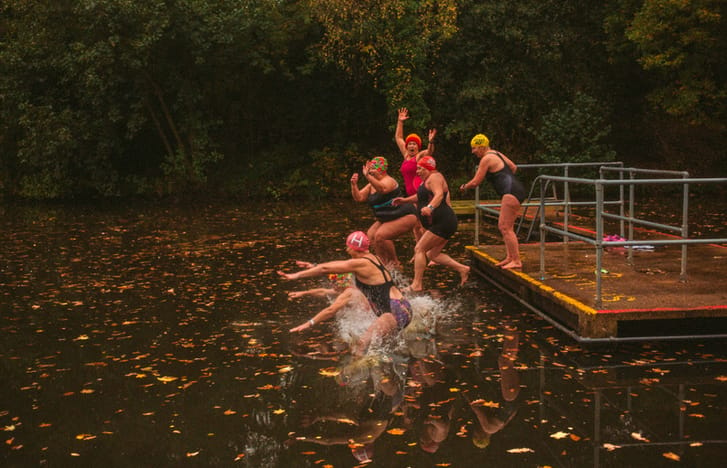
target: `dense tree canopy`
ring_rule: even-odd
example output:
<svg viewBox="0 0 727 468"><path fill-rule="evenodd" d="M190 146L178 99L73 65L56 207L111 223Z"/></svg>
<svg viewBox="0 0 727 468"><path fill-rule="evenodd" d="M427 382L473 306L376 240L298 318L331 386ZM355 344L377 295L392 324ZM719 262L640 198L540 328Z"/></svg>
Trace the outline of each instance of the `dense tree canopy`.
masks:
<svg viewBox="0 0 727 468"><path fill-rule="evenodd" d="M724 171L725 102L725 0L523 0L158 0L5 0L0 7L0 188L5 195L36 198L176 193L197 190L281 197L303 193L314 197L346 192L346 176L375 152L396 158L392 137L397 107L406 106L412 113L406 129L422 133L436 125L441 135L437 156L454 177L471 171L467 143L474 132L488 133L494 145L524 162L639 158L656 166L675 168L686 159L667 154L682 134L697 135L704 144L691 143L712 171Z"/></svg>

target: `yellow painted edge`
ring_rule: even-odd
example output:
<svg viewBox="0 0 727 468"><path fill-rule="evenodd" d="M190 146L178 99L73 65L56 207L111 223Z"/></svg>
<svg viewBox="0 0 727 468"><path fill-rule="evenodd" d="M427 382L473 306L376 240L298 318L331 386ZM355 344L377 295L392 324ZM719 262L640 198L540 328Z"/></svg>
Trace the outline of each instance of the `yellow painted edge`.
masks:
<svg viewBox="0 0 727 468"><path fill-rule="evenodd" d="M593 315L598 314L597 310L584 304L580 301L570 296L566 295L520 271L513 269L510 272L539 289L568 304L586 314ZM466 249L471 250L475 255L488 261L494 265L498 262L496 259L478 249L476 246L466 246Z"/></svg>

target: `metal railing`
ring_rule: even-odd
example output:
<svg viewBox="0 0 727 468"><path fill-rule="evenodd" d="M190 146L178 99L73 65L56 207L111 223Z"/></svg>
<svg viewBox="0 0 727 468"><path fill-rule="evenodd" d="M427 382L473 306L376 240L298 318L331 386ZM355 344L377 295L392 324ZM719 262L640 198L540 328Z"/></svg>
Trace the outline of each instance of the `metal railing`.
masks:
<svg viewBox="0 0 727 468"><path fill-rule="evenodd" d="M576 184L591 186L595 189L595 202L590 202L595 208L595 239L569 231L567 223L561 228L546 223L545 214L546 200L541 196L540 205L540 279L545 280L545 241L546 233L556 234L566 239L574 239L594 246L596 251L596 263L595 268L596 282L595 303L597 309L603 304L601 290L603 253L604 247L627 247L629 251L629 262L633 263L632 248L636 246L682 245L680 280L686 280L687 260L687 246L697 244L718 244L727 243L727 238L711 238L689 239L688 234L688 204L690 184L703 184L726 183L727 178L689 178L687 173L671 171L662 171L631 168L611 168L603 167L600 171L600 179L589 179L542 175L537 178L541 194L547 192L551 183ZM634 186L639 185L651 185L681 185L683 197L682 204L682 220L678 227L634 217ZM634 240L634 231L632 227L636 224L677 233L679 239L650 239ZM625 234L625 221L629 224L628 240L610 241L604 240L604 219L612 219L620 222L622 238ZM605 212L606 202L604 198L604 192L606 187L619 187L619 214ZM651 174L672 175L676 173L683 176L679 179L635 179L636 174ZM624 197L624 186L629 186L629 213L625 214ZM616 180L607 180L602 178L607 171L617 171L620 177ZM623 173L628 173L630 178L624 180Z"/></svg>
<svg viewBox="0 0 727 468"><path fill-rule="evenodd" d="M534 199L535 190L539 187L538 183L542 175L538 175L533 180L527 197L521 205L524 209L517 226L516 235L520 232L523 223L527 218L528 210L533 207L543 210L545 206L558 206L563 207L565 229L567 229L572 207L577 206L595 206L595 201L572 201L569 183L565 182L563 186L563 198L559 200L555 186L552 187L552 195L548 197L541 187L540 198ZM534 170L553 169L560 170L563 177L568 177L571 170L575 169L612 167L616 169L623 169L623 163L619 161L607 162L567 163L532 164L518 164L518 176L523 172ZM496 216L500 213L497 209L501 207L501 203L497 202L480 203L480 189L477 185L475 192L475 230L474 244L479 245L480 220L481 212ZM606 204L624 204L623 195L617 200L605 201ZM527 235L529 240L538 213L536 212ZM563 241L568 243L568 237L564 237Z"/></svg>

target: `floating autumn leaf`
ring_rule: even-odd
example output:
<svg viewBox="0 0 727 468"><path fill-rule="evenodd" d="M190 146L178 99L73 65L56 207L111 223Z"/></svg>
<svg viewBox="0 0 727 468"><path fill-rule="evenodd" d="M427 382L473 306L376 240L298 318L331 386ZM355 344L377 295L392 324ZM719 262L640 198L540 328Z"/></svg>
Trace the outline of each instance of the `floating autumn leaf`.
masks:
<svg viewBox="0 0 727 468"><path fill-rule="evenodd" d="M476 406L481 406L493 408L499 408L500 406L498 402L483 400L485 399L476 399L478 400L474 400L469 404Z"/></svg>
<svg viewBox="0 0 727 468"><path fill-rule="evenodd" d="M400 428L393 428L386 431L388 434L395 435L402 435L406 432L404 429Z"/></svg>
<svg viewBox="0 0 727 468"><path fill-rule="evenodd" d="M282 367L277 371L280 373L284 373L291 372L293 369L293 367L289 365L287 366Z"/></svg>
<svg viewBox="0 0 727 468"><path fill-rule="evenodd" d="M534 450L529 448L515 448L507 450L508 453L518 454L521 453L534 453Z"/></svg>
<svg viewBox="0 0 727 468"><path fill-rule="evenodd" d="M83 389L79 392L82 394L91 394L95 392L95 390L93 389Z"/></svg>
<svg viewBox="0 0 727 468"><path fill-rule="evenodd" d="M340 370L337 368L325 368L319 370L319 374L326 377L334 377L340 374Z"/></svg>
<svg viewBox="0 0 727 468"><path fill-rule="evenodd" d="M275 390L280 388L271 384L267 384L261 387L257 387L258 390Z"/></svg>
<svg viewBox="0 0 727 468"><path fill-rule="evenodd" d="M243 453L241 453L237 455L233 461L238 461L244 458L245 456L245 454Z"/></svg>
<svg viewBox="0 0 727 468"><path fill-rule="evenodd" d="M16 426L14 425L8 425L3 428L4 432L5 431L11 432L15 430L16 428Z"/></svg>
<svg viewBox="0 0 727 468"><path fill-rule="evenodd" d="M90 336L83 334L81 335L80 335L72 341L77 341L88 340Z"/></svg>
<svg viewBox="0 0 727 468"><path fill-rule="evenodd" d="M186 455L188 457L194 457L196 456L201 452L197 451L195 452L187 452Z"/></svg>
<svg viewBox="0 0 727 468"><path fill-rule="evenodd" d="M722 382L726 382L727 380L727 376L718 376L714 378L716 379L715 380Z"/></svg>
<svg viewBox="0 0 727 468"><path fill-rule="evenodd" d="M92 440L96 438L96 436L91 434L80 434L76 435L76 437L77 440Z"/></svg>
<svg viewBox="0 0 727 468"><path fill-rule="evenodd" d="M680 461L680 456L672 452L667 452L662 454L665 458L676 461Z"/></svg>
<svg viewBox="0 0 727 468"><path fill-rule="evenodd" d="M620 446L608 443L604 443L602 447L609 451L613 451L622 447Z"/></svg>
<svg viewBox="0 0 727 468"><path fill-rule="evenodd" d="M637 432L633 432L632 431L631 436L633 439L645 442L649 442L649 440L641 435L643 434Z"/></svg>
<svg viewBox="0 0 727 468"><path fill-rule="evenodd" d="M157 377L157 380L166 383L174 381L178 379L178 377L170 376L160 376L162 377Z"/></svg>
<svg viewBox="0 0 727 468"><path fill-rule="evenodd" d="M286 410L281 408L282 409L279 409L273 410L273 414L277 415L282 414L286 412Z"/></svg>
<svg viewBox="0 0 727 468"><path fill-rule="evenodd" d="M689 417L700 418L704 418L706 417L702 414L694 413L690 414L688 414Z"/></svg>
<svg viewBox="0 0 727 468"><path fill-rule="evenodd" d="M569 436L569 433L568 433L560 431L550 435L551 438L557 439L561 439L565 438Z"/></svg>
<svg viewBox="0 0 727 468"><path fill-rule="evenodd" d="M229 409L223 412L224 415L232 415L236 414L236 411Z"/></svg>
<svg viewBox="0 0 727 468"><path fill-rule="evenodd" d="M572 440L576 442L580 440L582 438L575 434L573 434L571 433L569 436L571 439Z"/></svg>

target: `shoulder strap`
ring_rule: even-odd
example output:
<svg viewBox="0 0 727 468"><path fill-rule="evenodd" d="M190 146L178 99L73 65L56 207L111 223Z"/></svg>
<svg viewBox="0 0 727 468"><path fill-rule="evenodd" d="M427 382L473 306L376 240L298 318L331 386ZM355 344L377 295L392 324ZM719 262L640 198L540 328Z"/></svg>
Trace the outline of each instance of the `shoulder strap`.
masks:
<svg viewBox="0 0 727 468"><path fill-rule="evenodd" d="M374 262L371 258L367 257L362 257L370 261L373 265L377 267L382 274L383 277L386 283L387 282L391 280L387 278L387 272L390 279L391 277L392 279L391 275L378 257L378 256L374 255L376 259L377 259L379 263Z"/></svg>

